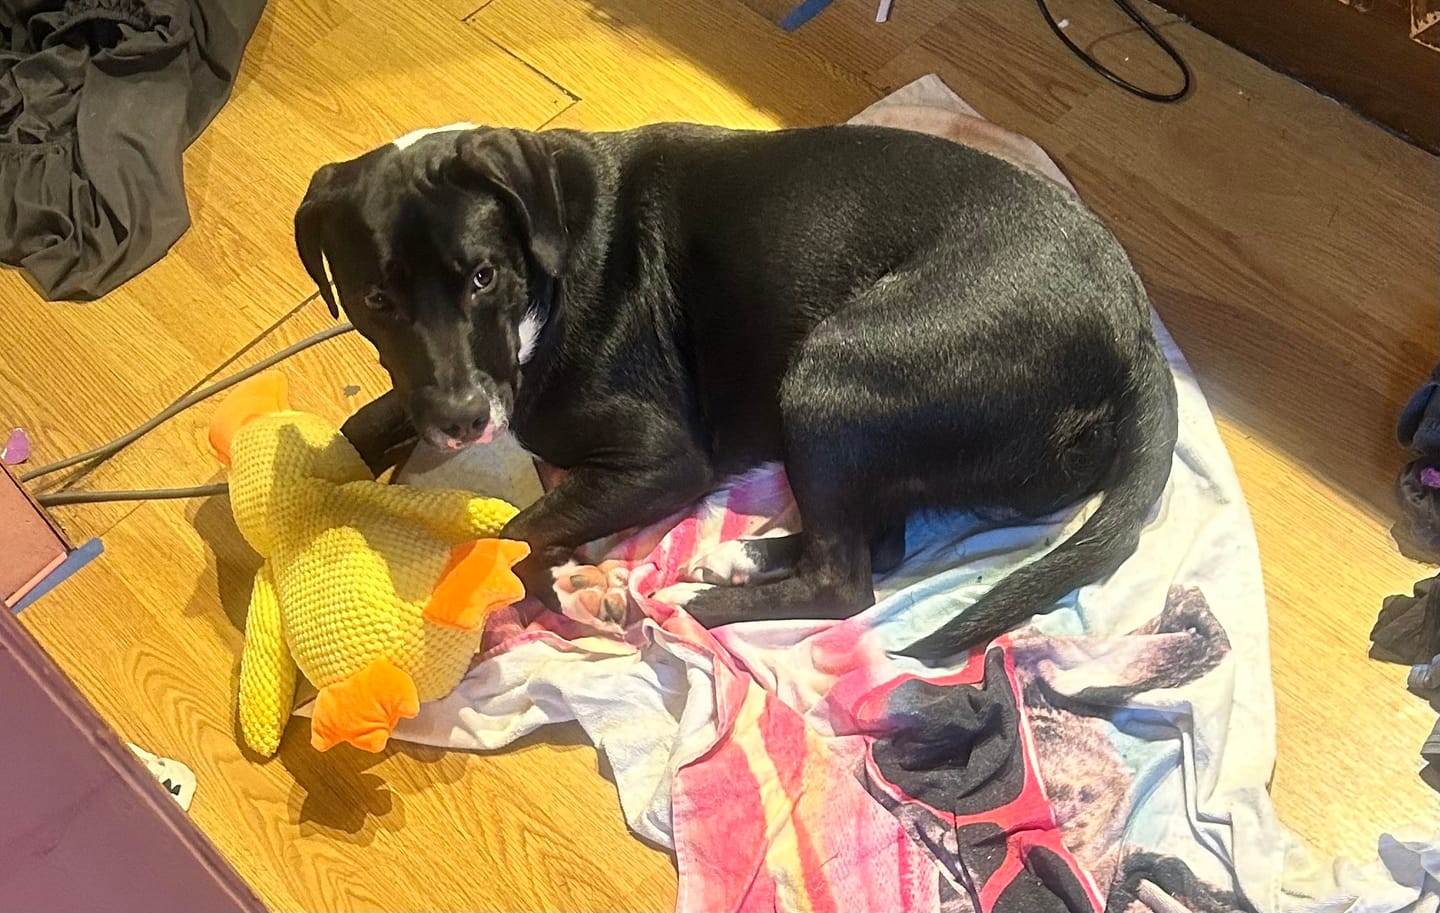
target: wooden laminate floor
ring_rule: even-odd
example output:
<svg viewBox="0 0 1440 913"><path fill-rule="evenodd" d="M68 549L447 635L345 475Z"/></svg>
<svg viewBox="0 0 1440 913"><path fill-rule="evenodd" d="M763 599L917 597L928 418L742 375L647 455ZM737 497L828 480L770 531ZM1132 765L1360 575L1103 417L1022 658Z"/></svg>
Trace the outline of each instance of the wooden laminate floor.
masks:
<svg viewBox="0 0 1440 913"><path fill-rule="evenodd" d="M113 438L229 362L245 364L329 323L322 306L296 307L312 290L292 251L291 214L313 169L416 128L458 121L606 129L671 118L760 127L837 122L909 79L934 71L984 114L1041 142L1130 249L1160 311L1209 393L1256 519L1268 593L1279 740L1273 791L1282 818L1324 853L1368 857L1381 829L1437 820L1437 796L1419 780L1417 750L1436 715L1403 689L1403 671L1367 660L1367 634L1382 598L1430 572L1396 554L1389 483L1401 460L1391 429L1401 402L1437 360L1437 160L1179 22L1164 27L1197 72L1193 98L1161 107L1127 96L1095 77L1055 42L1030 3L987 0L896 0L892 23L873 24L873 0L842 0L794 37L767 21L780 0L423 0L402 6L375 0L271 0L230 102L186 156L193 227L163 261L106 299L87 305L41 303L16 274L0 274L0 421L28 428L40 463ZM446 753L398 745L383 755L311 751L298 723L275 761L256 765L237 749L232 707L244 610L255 563L220 501L64 508L59 517L73 537L104 536L106 557L21 618L123 737L192 766L200 782L191 815L273 908L516 909L670 908L675 884L670 858L626 835L612 786L575 730L559 729L492 756ZM198 483L220 478L201 441L209 411L199 407L76 484L102 488ZM372 353L352 337L306 353L289 366L302 406L338 419L383 388ZM1072 33L1139 78L1166 79L1153 51L1100 0L1072 0Z"/></svg>

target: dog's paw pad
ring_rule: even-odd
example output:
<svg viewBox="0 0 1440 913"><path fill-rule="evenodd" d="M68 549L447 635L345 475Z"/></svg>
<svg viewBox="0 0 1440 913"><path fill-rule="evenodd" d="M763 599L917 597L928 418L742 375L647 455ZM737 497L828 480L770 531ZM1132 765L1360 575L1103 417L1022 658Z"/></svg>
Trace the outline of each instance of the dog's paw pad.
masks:
<svg viewBox="0 0 1440 913"><path fill-rule="evenodd" d="M623 624L628 614L629 602L627 594L623 591L612 589L604 594L600 601L599 607L596 613L601 620L611 624Z"/></svg>
<svg viewBox="0 0 1440 913"><path fill-rule="evenodd" d="M580 565L573 562L553 569L554 584L562 613L574 619L608 628L622 628L630 614L631 601L628 589L630 569L620 562L610 561L595 565Z"/></svg>

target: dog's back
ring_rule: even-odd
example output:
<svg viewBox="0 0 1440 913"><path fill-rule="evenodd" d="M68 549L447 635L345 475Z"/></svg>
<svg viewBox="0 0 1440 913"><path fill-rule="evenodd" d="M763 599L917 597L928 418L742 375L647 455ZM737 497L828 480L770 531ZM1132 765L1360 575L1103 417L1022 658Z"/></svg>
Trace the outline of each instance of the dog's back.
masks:
<svg viewBox="0 0 1440 913"><path fill-rule="evenodd" d="M617 288L646 283L646 270L661 273L681 312L660 314L691 362L697 406L706 416L715 456L726 472L781 456L777 392L796 351L819 322L869 289L888 290L847 315L854 325L834 355L884 384L903 389L911 378L960 369L991 371L1031 404L1015 406L1041 417L1048 402L1069 392L1050 388L1083 374L1090 386L1120 387L1132 351L1111 351L1149 335L1147 301L1118 242L1068 190L993 156L927 135L882 127L838 126L758 133L667 123L614 134L575 135L596 149L615 183L612 249L643 255L614 257L597 296L613 301ZM972 324L1002 320L1010 340L1052 344L1049 373L1022 380L1003 376L1025 360L1009 346L987 351L958 351ZM968 452L997 447L991 435L969 428L961 436ZM990 494L962 486L950 500L989 500ZM1037 489L1035 510L1055 509L1054 498ZM908 436L918 446L905 459L926 462L924 442ZM1094 344L1077 351L1071 340L1081 333ZM949 451L942 458L955 467L964 454ZM894 328L913 331L909 345ZM1071 465L1085 458L1077 446ZM1052 332L1068 321L1070 332Z"/></svg>

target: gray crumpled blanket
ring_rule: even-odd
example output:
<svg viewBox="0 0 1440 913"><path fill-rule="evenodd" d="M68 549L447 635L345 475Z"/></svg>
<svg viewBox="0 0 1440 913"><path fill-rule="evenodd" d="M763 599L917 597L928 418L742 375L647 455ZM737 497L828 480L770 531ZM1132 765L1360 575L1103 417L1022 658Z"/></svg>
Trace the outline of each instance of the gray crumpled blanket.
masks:
<svg viewBox="0 0 1440 913"><path fill-rule="evenodd" d="M20 268L46 299L92 299L109 292L158 260L190 225L183 180L182 153L227 101L243 52L264 8L264 0L0 0L0 200L0 263Z"/></svg>

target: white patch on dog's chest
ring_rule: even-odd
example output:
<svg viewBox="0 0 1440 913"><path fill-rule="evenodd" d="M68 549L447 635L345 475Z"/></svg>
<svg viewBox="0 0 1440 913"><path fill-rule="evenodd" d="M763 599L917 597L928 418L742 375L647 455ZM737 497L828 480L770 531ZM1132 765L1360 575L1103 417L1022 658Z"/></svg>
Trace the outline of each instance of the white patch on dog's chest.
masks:
<svg viewBox="0 0 1440 913"><path fill-rule="evenodd" d="M538 316L532 311L526 313L518 326L519 345L518 360L521 365L526 364L533 356L543 324Z"/></svg>
<svg viewBox="0 0 1440 913"><path fill-rule="evenodd" d="M401 150L405 149L424 137L432 134L446 132L455 132L465 130L475 129L476 125L466 122L462 122L441 127L418 129L404 135L392 141L392 145Z"/></svg>

